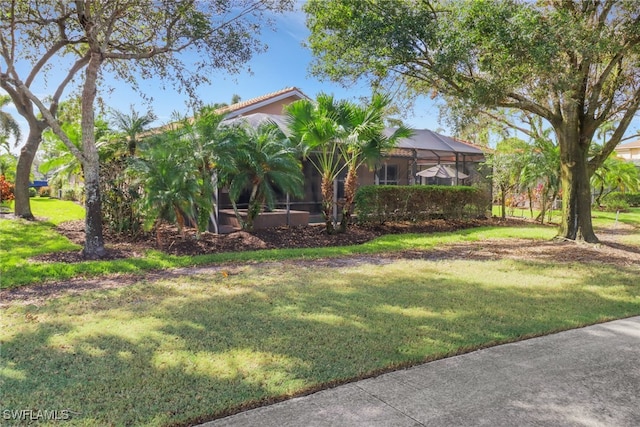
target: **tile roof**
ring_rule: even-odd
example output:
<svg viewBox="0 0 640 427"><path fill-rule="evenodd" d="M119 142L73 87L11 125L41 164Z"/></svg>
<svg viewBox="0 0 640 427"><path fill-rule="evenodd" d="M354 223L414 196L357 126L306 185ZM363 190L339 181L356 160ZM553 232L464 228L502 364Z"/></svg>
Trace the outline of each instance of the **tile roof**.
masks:
<svg viewBox="0 0 640 427"><path fill-rule="evenodd" d="M217 109L216 114L229 114L252 107L257 106L271 100L275 100L277 98L283 98L289 94L293 95L297 94L303 98L311 99L296 87L289 87L284 89L254 98Z"/></svg>
<svg viewBox="0 0 640 427"><path fill-rule="evenodd" d="M617 151L620 149L624 150L629 149L636 148L640 148L640 139L635 141L634 141L618 145L615 149Z"/></svg>

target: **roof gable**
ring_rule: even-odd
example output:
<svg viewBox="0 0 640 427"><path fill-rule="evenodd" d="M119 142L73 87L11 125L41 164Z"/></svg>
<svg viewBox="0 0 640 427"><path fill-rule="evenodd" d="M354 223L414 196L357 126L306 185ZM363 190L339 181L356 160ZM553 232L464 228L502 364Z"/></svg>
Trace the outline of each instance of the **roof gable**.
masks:
<svg viewBox="0 0 640 427"><path fill-rule="evenodd" d="M615 149L615 151L617 151L622 150L622 151L634 148L640 148L640 140L635 140L637 141L634 141L618 145Z"/></svg>
<svg viewBox="0 0 640 427"><path fill-rule="evenodd" d="M261 112L267 112L265 111L258 111L267 109L271 104L288 104L296 100L303 99L311 99L296 87L289 87L276 92L271 93L217 109L215 113L224 114L226 119L230 119L238 116ZM292 99L287 102L285 102L290 98ZM280 111L277 112L279 115Z"/></svg>

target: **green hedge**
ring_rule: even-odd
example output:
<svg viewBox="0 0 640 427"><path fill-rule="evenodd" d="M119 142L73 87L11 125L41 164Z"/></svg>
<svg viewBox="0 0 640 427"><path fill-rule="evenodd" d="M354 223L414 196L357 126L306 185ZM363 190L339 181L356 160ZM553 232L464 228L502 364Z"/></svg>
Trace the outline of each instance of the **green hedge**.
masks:
<svg viewBox="0 0 640 427"><path fill-rule="evenodd" d="M613 212L618 211L624 211L628 210L630 206L635 207L640 206L640 193L621 193L616 191L608 194L602 199L602 208L607 211Z"/></svg>
<svg viewBox="0 0 640 427"><path fill-rule="evenodd" d="M357 217L360 223L376 223L380 224L390 221L414 221L439 218L452 219L484 217L488 204L489 196L479 188L466 186L442 186L420 185L404 186L382 185L374 185L370 186L363 186L358 189L355 199Z"/></svg>
<svg viewBox="0 0 640 427"><path fill-rule="evenodd" d="M640 193L625 193L624 196L625 201L632 207L640 207Z"/></svg>

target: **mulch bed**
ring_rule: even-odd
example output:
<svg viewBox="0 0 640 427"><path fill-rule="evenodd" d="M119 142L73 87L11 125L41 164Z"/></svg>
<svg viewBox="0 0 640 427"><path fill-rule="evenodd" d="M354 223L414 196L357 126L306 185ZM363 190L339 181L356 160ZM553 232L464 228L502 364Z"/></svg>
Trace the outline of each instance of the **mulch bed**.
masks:
<svg viewBox="0 0 640 427"><path fill-rule="evenodd" d="M346 233L328 235L323 224L294 227L282 227L258 230L250 233L242 231L221 235L206 232L197 237L194 229L187 229L182 236L175 227L163 226L160 230L160 244L158 244L156 233L152 233L131 237L105 233L106 259L117 259L143 256L146 250L155 249L174 255L187 255L191 256L205 254L279 248L312 248L361 244L386 234L413 233L426 233L452 231L487 225L511 225L521 223L517 220L503 220L494 218L489 219L457 221L453 220L434 220L417 223L406 223L372 226L364 226L352 225ZM85 237L83 221L72 221L59 224L57 231L75 243L82 245ZM36 256L35 260L49 262L84 262L81 251L61 252Z"/></svg>
<svg viewBox="0 0 640 427"><path fill-rule="evenodd" d="M168 227L161 229L162 247L158 247L154 235L140 236L134 239L105 234L106 245L110 259L141 256L148 249L160 249L170 254L191 255L228 251L238 251L268 248L306 248L358 244L388 233L423 233L459 230L472 227L494 225L515 226L527 224L525 220L492 218L486 220L464 221L446 221L442 220L371 227L354 226L345 234L327 235L322 225L314 225L303 227L285 227L257 231L253 233L237 232L226 235L203 234L200 239L196 239L193 230L187 231L183 237L175 229ZM624 245L618 242L619 236L638 231L629 225L619 224L613 229L597 230L601 244L582 244L562 240L534 241L523 239L502 239L460 242L426 250L419 249L369 255L354 255L323 259L282 261L277 264L289 265L293 268L307 265L320 267L337 268L366 264L378 265L392 262L397 259L420 259L432 261L440 261L461 259L483 261L503 258L529 262L582 263L598 263L614 265L620 268L637 268L640 264L640 248ZM118 288L144 280L155 280L180 277L184 275L228 273L239 266L231 264L207 265L146 272L142 275L118 274L89 278L79 277L59 282L50 282L19 287L0 291L0 308L16 303L40 305L56 296L80 293L88 290ZM82 244L84 239L84 225L82 221L62 223L57 230L78 244ZM84 262L80 251L41 256L36 259L43 261Z"/></svg>

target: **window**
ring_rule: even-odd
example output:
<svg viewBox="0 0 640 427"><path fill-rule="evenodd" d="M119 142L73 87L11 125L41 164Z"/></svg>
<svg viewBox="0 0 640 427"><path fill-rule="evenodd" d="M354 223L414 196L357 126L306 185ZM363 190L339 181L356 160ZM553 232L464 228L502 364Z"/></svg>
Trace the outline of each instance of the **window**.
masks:
<svg viewBox="0 0 640 427"><path fill-rule="evenodd" d="M398 165L392 165L384 164L376 171L378 179L378 185L398 185Z"/></svg>

